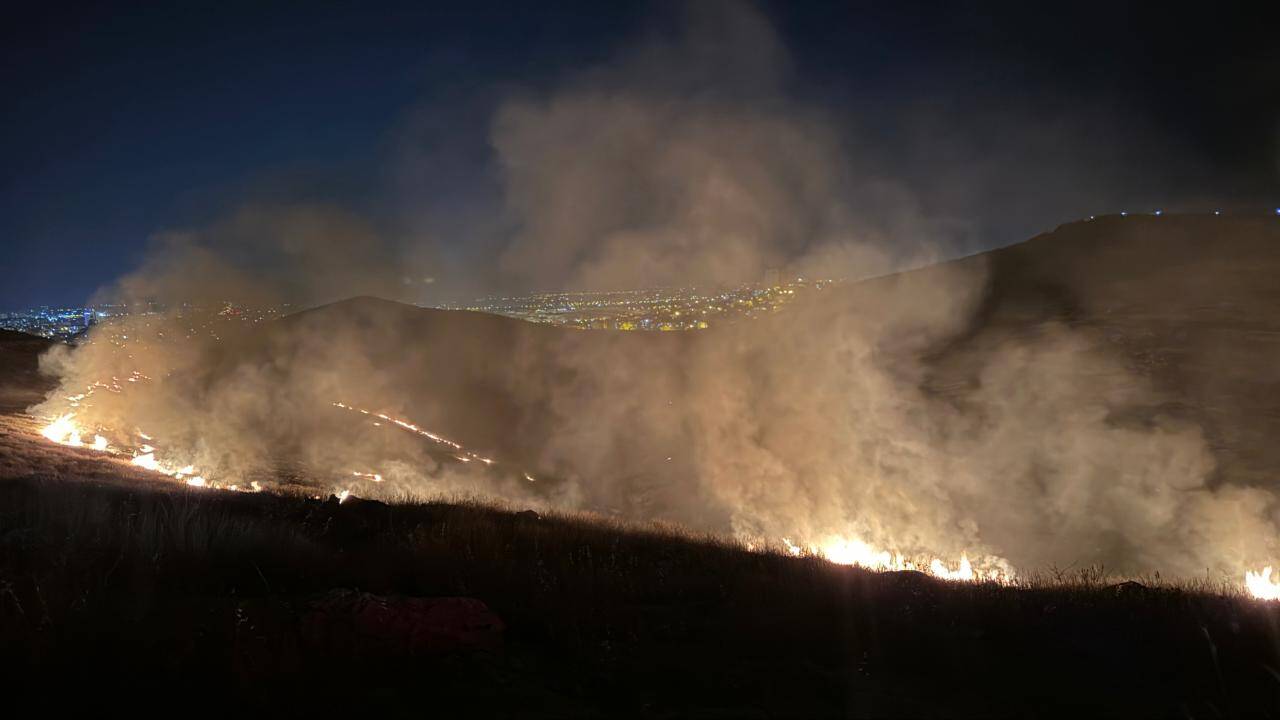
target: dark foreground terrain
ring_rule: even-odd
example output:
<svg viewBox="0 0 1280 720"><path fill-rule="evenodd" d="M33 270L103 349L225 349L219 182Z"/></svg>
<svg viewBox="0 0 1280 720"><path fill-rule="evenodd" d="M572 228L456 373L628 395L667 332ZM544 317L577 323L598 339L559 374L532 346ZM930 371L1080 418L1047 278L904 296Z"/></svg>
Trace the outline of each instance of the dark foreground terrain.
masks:
<svg viewBox="0 0 1280 720"><path fill-rule="evenodd" d="M67 705L120 702L134 714L149 707L156 712L356 710L362 713L408 715L789 717L796 716L1260 716L1280 713L1280 605L1199 589L1109 585L1087 571L1021 588L944 583L913 573L876 574L819 560L760 553L658 530L630 529L573 518L537 517L466 504L401 505L241 494L122 482L107 474L99 479L25 476L0 482L0 648L6 685ZM402 597L469 598L435 612Z"/></svg>

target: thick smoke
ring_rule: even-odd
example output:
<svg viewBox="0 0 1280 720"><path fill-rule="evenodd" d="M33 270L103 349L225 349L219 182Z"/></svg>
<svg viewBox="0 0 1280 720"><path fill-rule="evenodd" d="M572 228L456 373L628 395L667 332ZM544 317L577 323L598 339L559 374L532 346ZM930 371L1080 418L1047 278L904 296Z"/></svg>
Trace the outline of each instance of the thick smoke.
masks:
<svg viewBox="0 0 1280 720"><path fill-rule="evenodd" d="M141 306L156 303L167 306L186 304L209 306L230 302L260 307L288 304L305 307L355 295L376 293L397 300L405 271L392 247L369 222L348 211L328 206L300 204L287 206L249 205L238 209L226 219L203 229L164 233L157 237L142 266L99 294L99 301Z"/></svg>
<svg viewBox="0 0 1280 720"><path fill-rule="evenodd" d="M884 242L883 223L910 215L859 212L853 198L892 202L904 193L885 180L855 175L840 133L819 110L796 103L786 94L790 63L780 40L764 17L742 7L701 3L690 10L684 33L672 40L659 37L621 54L617 61L569 79L561 90L509 100L498 111L491 135L505 183L506 207L519 229L500 257L500 267L514 279L536 286L591 289L730 284L758 281L767 268L786 268L799 275L866 276L883 273L931 246L922 221L898 227L897 243Z"/></svg>
<svg viewBox="0 0 1280 720"><path fill-rule="evenodd" d="M393 245L369 223L346 211L321 206L250 206L207 228L162 235L140 268L99 293L98 302L129 310L127 316L98 324L75 350L58 345L42 359L42 369L61 378L60 386L34 413L51 418L71 411L87 437L101 432L112 446L136 455L156 447L156 458L170 470L184 468L221 486L297 488L328 493L358 485L356 473L376 473L384 479L369 494L475 494L471 466L442 468L436 447L406 433L375 432L332 403L362 400L364 409L391 410L422 350L378 354L366 332L373 332L383 349L401 343L391 321L365 317L359 325L314 320L303 313L281 321L276 316L355 295L411 293L414 276Z"/></svg>
<svg viewBox="0 0 1280 720"><path fill-rule="evenodd" d="M581 393L555 399L563 425L548 448L551 463L576 463L598 493L603 478L628 478L618 464L628 453L664 458L683 435L690 455L647 470L667 476L663 512L693 523L724 521L740 536L821 538L851 534L881 547L954 554L964 550L1004 555L1023 568L1101 561L1126 571L1158 569L1181 574L1239 567L1271 550L1273 498L1257 489L1207 487L1215 462L1198 427L1166 418L1128 425L1115 419L1161 403L1157 393L1103 350L1095 337L1061 323L1046 323L1030 336L1005 338L980 349L959 392L933 393L923 355L965 332L985 288L981 266L971 265L873 285L851 302L828 297L771 321L733 327L712 340L638 358L577 347L558 356L583 380ZM512 100L499 113L493 133L519 231L500 259L505 270L548 287L609 288L744 282L775 266L792 276L858 278L882 273L955 252L945 222L931 221L900 182L857 171L857 161L828 116L789 97L787 53L766 20L742 6L701 6L677 39L651 41L549 93ZM636 498L635 479L616 494Z"/></svg>
<svg viewBox="0 0 1280 720"><path fill-rule="evenodd" d="M747 539L818 545L843 537L910 554L1006 559L1020 569L1103 562L1122 572L1234 573L1274 555L1273 497L1258 489L1210 483L1216 464L1199 426L1158 411L1165 398L1088 331L1048 317L1013 332L972 332L989 289L982 262L965 262L812 292L779 315L687 336L571 332L464 314L418 318L419 311L365 301L303 314L231 340L172 343L189 317L171 312L183 299L208 308L223 300L311 304L362 293L384 296L402 280L431 274L406 268L376 233L352 216L314 209L276 214L257 210L167 246L117 288L129 301L167 301L170 312L131 320L172 336L152 351L118 348L100 331L87 346L49 358L64 385L39 413L58 414L69 396L98 379L140 371L152 378L150 392L99 393L84 419L126 433L144 427L163 446L211 474L279 479L282 457L334 488L354 471L382 473L388 482L356 492L476 492L520 503L670 520ZM877 276L955 254L946 221L931 219L905 184L859 170L858 158L835 119L793 97L787 49L765 18L744 5L697 3L677 37L648 38L600 67L570 77L553 91L521 93L498 108L491 138L504 188L507 236L497 268L512 286L585 289L732 284L759 280L770 267L792 276L856 279ZM416 422L499 461L500 471L451 461L418 437L371 430L330 404L339 400Z"/></svg>

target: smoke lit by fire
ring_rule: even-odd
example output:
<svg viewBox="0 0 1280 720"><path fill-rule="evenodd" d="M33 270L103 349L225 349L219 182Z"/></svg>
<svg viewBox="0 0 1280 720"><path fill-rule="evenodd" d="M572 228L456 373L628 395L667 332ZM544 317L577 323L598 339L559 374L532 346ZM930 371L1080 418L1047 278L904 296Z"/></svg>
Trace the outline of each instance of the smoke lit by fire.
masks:
<svg viewBox="0 0 1280 720"><path fill-rule="evenodd" d="M1253 597L1268 600L1280 600L1280 579L1275 580L1271 578L1273 570L1271 566L1267 566L1259 572L1247 571L1245 579L1245 585L1247 590Z"/></svg>
<svg viewBox="0 0 1280 720"><path fill-rule="evenodd" d="M926 563L918 563L898 553L875 549L860 540L845 538L831 538L820 545L803 548L784 538L780 541L793 556L812 554L838 564L853 565L875 570L916 570L944 580L1010 583L1016 579L1006 561L996 558L985 559L983 567L976 569L964 553L953 567L938 557ZM260 491L263 487L255 481L245 485L220 481L210 481L192 465L159 459L160 451L150 443L152 436L140 431L134 432L141 442L127 451L111 447L104 436L95 434L92 444L82 440L87 433L77 425L75 415L69 412L51 420L41 431L41 435L54 442L72 447L87 448L115 456L126 456L134 466L171 477L192 487L233 490ZM478 460L491 465L494 460L466 451L461 444L447 439L406 420L335 401L333 406L367 416L376 417L459 452L455 457L460 461ZM350 474L357 479L381 483L385 480L380 473L354 470ZM337 487L332 490L339 502L344 502L353 494L349 487ZM92 394L91 390L75 398L77 404ZM534 483L534 476L522 471L524 479Z"/></svg>
<svg viewBox="0 0 1280 720"><path fill-rule="evenodd" d="M820 545L803 548L784 538L782 542L790 554L797 556L810 554L822 557L834 563L884 571L917 571L945 580L972 582L986 581L1007 584L1015 582L1016 578L1014 571L1003 559L993 557L984 559L980 568L975 569L967 554L962 553L954 566L939 558L932 558L926 563L907 558L901 554L875 548L856 538L839 537L829 539Z"/></svg>
<svg viewBox="0 0 1280 720"><path fill-rule="evenodd" d="M802 547L783 537L781 544L794 556L815 555L837 564L857 566L877 571L918 571L942 580L1009 584L1017 582L1015 572L1006 560L995 557L985 557L977 568L964 552L954 564L936 557L924 562L908 558L899 553L874 547L858 539L849 537L831 537L818 544ZM85 448L115 456L129 456L131 465L171 477L190 486L253 492L262 491L262 486L256 480L246 484L209 481L191 465L163 461L157 458L157 449L144 441L130 451L114 449L103 435L94 434L92 442L86 443L83 438L89 434L76 424L74 414L68 413L55 418L42 428L41 435L56 443L72 447ZM1272 567L1267 566L1260 572L1247 571L1243 588L1254 598L1280 601L1280 581L1272 580ZM351 406L335 401L334 406L377 417L457 450L463 450L462 446L405 420ZM351 471L352 477L382 483L384 478L377 472ZM332 490L341 503L351 496L351 489L343 487ZM493 460L468 453L466 459L477 459L490 464ZM149 441L152 437L140 431L135 433L140 440ZM532 482L535 478L524 472L524 477Z"/></svg>
<svg viewBox="0 0 1280 720"><path fill-rule="evenodd" d="M371 223L334 208L250 208L207 230L179 234L113 290L123 303L166 300L173 312L140 315L129 327L96 326L79 348L50 351L45 363L63 384L35 413L50 419L42 434L53 442L99 452L195 487L271 491L280 457L316 490L337 495L470 492L515 504L676 522L762 546L878 570L915 570L945 580L1010 582L1043 566L1081 562L1185 577L1208 569L1237 578L1276 555L1276 499L1262 487L1213 481L1216 461L1201 426L1165 416L1170 403L1085 328L1050 320L1008 335L971 333L989 288L982 263L944 267L926 277L897 274L838 297L797 298L782 315L698 333L698 340L619 338L613 333L541 333L463 317L401 322L406 307L345 308L328 317L295 317L239 346L224 325L202 327L185 308L241 297L293 302L295 310L361 294L384 295L412 280ZM619 288L684 283L717 286L756 282L770 270L845 279L884 275L942 258L916 197L882 177L864 176L841 142L836 119L794 100L785 48L766 19L747 9L721 8L730 21L695 24L730 33L709 43L695 32L620 57L548 91L522 93L497 108L491 130L510 236L495 239L496 271L514 285ZM1280 598L1269 568L1245 575L1245 588L1256 598ZM955 350L947 367L930 364L942 347Z"/></svg>

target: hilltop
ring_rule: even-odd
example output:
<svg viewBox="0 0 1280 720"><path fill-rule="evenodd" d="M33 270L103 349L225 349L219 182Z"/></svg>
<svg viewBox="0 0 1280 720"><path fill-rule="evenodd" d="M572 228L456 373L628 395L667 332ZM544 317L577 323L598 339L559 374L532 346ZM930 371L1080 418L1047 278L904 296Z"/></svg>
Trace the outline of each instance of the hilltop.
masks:
<svg viewBox="0 0 1280 720"><path fill-rule="evenodd" d="M1201 215L1111 216L1071 223L1016 245L896 276L872 280L849 289L853 302L909 278L919 285L958 270L983 278L980 304L963 333L948 345L934 349L932 385L942 393L971 381L972 359L1046 322L1065 323L1123 361L1127 370L1151 381L1163 401L1157 411L1204 427L1217 462L1218 479L1272 485L1280 462L1280 446L1272 441L1280 432L1280 320L1280 218Z"/></svg>

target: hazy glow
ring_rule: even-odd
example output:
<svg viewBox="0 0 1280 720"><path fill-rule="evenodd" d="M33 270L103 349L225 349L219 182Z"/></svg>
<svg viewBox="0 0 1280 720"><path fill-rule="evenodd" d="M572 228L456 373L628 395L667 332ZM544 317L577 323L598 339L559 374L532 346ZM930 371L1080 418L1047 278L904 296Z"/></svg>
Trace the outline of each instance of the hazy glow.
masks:
<svg viewBox="0 0 1280 720"><path fill-rule="evenodd" d="M1280 581L1272 580L1273 567L1267 566L1260 572L1247 571L1245 577L1245 586L1252 597L1265 600L1280 600Z"/></svg>
<svg viewBox="0 0 1280 720"><path fill-rule="evenodd" d="M976 570L966 553L961 553L959 560L954 566L939 558L933 558L927 563L919 563L899 553L877 548L857 538L845 537L832 537L819 544L803 548L785 537L782 541L790 553L797 556L810 554L822 557L836 564L853 565L879 571L915 571L924 573L943 580L968 582L985 581L1012 583L1017 578L1006 562L999 558L991 558L985 563L985 567Z"/></svg>
<svg viewBox="0 0 1280 720"><path fill-rule="evenodd" d="M41 435L50 440L57 443L72 446L81 446L81 442L79 430L74 422L74 415L69 413L58 417L47 425L41 431Z"/></svg>
<svg viewBox="0 0 1280 720"><path fill-rule="evenodd" d="M128 454L115 450L105 436L95 433L91 444L87 444L81 439L85 432L76 424L74 413L67 413L53 419L40 430L42 436L56 443L72 447L84 448L111 455ZM138 446L129 459L130 464L145 470L164 474L193 487L222 487L210 483L192 464L176 465L167 464L158 458L156 447L145 443ZM260 484L254 481L246 491L254 492L262 490ZM91 392L92 388L89 393L67 398L76 404ZM140 431L136 435L147 440L152 437ZM238 485L229 485L223 489L242 490ZM136 372L133 377L150 379Z"/></svg>

